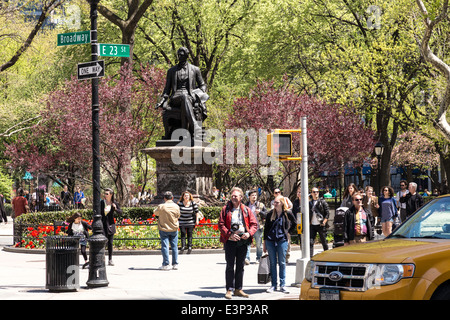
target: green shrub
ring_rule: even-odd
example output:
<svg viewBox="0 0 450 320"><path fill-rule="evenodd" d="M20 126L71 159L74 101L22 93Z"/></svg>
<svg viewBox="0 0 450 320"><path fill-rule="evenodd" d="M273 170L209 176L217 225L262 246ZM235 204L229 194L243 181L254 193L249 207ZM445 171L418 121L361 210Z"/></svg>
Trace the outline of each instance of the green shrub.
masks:
<svg viewBox="0 0 450 320"><path fill-rule="evenodd" d="M81 212L83 215L83 219L88 220L93 220L93 209L74 209L67 211L60 211L42 212L23 214L16 219L16 223L22 224L43 225L47 224L52 225L56 221L63 221L65 220L76 212ZM126 207L122 209L123 213L121 216L116 216L118 225L123 219L128 219L135 221L146 220L152 218L155 207ZM201 207L201 211L206 219L212 219L210 220L218 219L221 209L220 207Z"/></svg>

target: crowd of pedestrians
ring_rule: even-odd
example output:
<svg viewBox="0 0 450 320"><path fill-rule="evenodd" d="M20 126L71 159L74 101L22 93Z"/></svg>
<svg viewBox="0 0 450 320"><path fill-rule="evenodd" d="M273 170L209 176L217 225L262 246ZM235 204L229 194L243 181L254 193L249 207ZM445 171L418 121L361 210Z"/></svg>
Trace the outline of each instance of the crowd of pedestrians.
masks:
<svg viewBox="0 0 450 320"><path fill-rule="evenodd" d="M297 234L298 217L301 212L301 191L299 187L294 201L283 195L280 189L273 189L273 199L268 207L259 200L260 192L257 188L250 190L245 194L242 189L235 187L229 193L230 197L223 206L218 221L218 229L220 233L220 240L223 244L226 264L225 271L225 298L230 299L234 296L245 297L249 296L243 289L244 266L250 263L250 248L254 242L256 249L256 260L258 264L266 253L270 262L271 283L266 292L278 291L288 293L286 286L286 265L289 258L291 234ZM399 223L405 221L414 212L423 205L423 198L417 191L417 183L402 181L400 185L401 189L395 196L393 188L388 185L380 189L381 195L377 197L372 187L368 186L363 190L359 189L353 184L349 184L345 189L340 207L345 213L343 217L343 245L351 245L374 239L375 228L380 225L384 236L388 236ZM175 200L172 192L166 191L163 196L164 202L155 209L154 213L157 218L161 246L162 262L160 270L177 270L179 265L178 252L190 254L192 250L193 230L201 218L201 212L191 193L187 191L183 192L179 200ZM310 238L310 254L314 256L314 246L317 235L324 250L328 250L327 232L330 228L330 211L327 201L319 196L319 189L313 186L308 197ZM114 190L105 188L101 205L101 213L104 233L108 241L108 264L113 266L113 239L116 232L115 218L123 213L114 196ZM69 224L68 234L80 237L81 252L85 261L83 268L88 265L86 246L90 226L83 221L80 212L66 219ZM11 201L15 218L29 211L29 206L23 190L19 187L16 197ZM70 204L81 205L84 196L79 188L73 198L65 187L60 196L63 207ZM3 217L4 208L0 205L1 221L6 221L6 215ZM180 232L181 248L177 247ZM170 250L172 254L170 261Z"/></svg>

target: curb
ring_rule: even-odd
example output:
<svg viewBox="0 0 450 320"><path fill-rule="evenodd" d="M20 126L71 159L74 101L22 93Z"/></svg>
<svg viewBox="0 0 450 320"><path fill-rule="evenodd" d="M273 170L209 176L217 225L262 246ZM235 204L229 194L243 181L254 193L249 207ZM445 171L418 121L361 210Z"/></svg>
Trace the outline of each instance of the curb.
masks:
<svg viewBox="0 0 450 320"><path fill-rule="evenodd" d="M112 255L160 255L162 250L114 250ZM2 250L6 252L14 253L29 254L45 254L47 250L43 249L35 249L17 248L13 246L4 246ZM222 248L216 249L193 249L191 254L215 254L224 252ZM181 254L179 250L179 255L187 255L187 253L182 253ZM89 249L87 249L87 254L89 254ZM107 249L104 250L107 252Z"/></svg>

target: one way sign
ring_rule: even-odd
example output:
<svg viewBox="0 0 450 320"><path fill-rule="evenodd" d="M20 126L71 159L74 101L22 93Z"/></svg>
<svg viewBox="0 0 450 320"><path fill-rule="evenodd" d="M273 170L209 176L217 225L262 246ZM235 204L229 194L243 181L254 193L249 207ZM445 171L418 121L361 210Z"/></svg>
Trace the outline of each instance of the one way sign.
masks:
<svg viewBox="0 0 450 320"><path fill-rule="evenodd" d="M104 77L105 73L104 62L104 60L97 60L99 61L95 61L84 63L80 63L78 64L77 73L78 80L83 80L95 78Z"/></svg>

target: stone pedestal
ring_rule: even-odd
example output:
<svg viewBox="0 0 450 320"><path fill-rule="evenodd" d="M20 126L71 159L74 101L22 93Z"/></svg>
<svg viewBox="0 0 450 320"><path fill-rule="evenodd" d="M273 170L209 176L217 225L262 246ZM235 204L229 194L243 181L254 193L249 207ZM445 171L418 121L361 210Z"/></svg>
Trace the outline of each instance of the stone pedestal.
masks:
<svg viewBox="0 0 450 320"><path fill-rule="evenodd" d="M157 190L157 194L151 204L158 204L164 202L163 197L164 192L171 191L174 196L174 201L178 201L183 191L188 191L198 200L204 200L212 195L213 180L212 175L212 165L214 157L217 151L213 148L202 146L196 146L192 147L184 146L162 146L158 146L153 148L143 149L142 152L146 153L156 160Z"/></svg>

